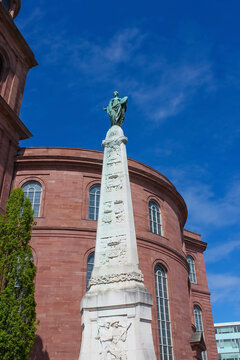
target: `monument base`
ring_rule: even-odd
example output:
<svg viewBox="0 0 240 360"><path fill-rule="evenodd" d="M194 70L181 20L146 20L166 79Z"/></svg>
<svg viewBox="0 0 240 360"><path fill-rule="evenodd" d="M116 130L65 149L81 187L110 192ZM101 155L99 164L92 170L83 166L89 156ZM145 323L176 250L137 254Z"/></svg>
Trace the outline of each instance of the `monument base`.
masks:
<svg viewBox="0 0 240 360"><path fill-rule="evenodd" d="M81 305L82 319L82 339L81 350L79 360L111 360L115 359L120 360L156 360L152 336L151 320L152 296L144 287L139 287L120 289L106 288L100 291L99 287L96 292L93 285L89 292L83 297Z"/></svg>

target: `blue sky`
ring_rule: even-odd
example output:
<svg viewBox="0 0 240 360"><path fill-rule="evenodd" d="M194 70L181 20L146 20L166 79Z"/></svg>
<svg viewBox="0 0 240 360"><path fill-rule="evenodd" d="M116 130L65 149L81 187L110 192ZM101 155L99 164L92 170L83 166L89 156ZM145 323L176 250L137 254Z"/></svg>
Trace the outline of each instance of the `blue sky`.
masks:
<svg viewBox="0 0 240 360"><path fill-rule="evenodd" d="M239 18L240 4L238 0L182 1L115 1L43 0L34 1L23 0L21 12L17 18L16 23L33 50L39 63L38 67L30 71L23 100L21 118L35 136L23 142L21 146L63 146L99 149L109 125L109 119L103 110L112 96L112 90L118 90L121 97L129 96L128 110L123 128L130 141L127 146L128 156L145 163L160 171L171 180L185 199L189 210L189 217L186 228L202 234L202 239L208 242L208 249L205 256L209 285L212 295L214 322L240 321L240 178L239 167L240 115L240 25Z"/></svg>

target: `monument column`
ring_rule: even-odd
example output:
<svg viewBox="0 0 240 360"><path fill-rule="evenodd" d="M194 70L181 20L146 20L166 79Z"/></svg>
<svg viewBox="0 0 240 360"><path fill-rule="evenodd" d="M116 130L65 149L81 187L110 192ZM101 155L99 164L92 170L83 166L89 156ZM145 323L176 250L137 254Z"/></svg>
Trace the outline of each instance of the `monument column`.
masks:
<svg viewBox="0 0 240 360"><path fill-rule="evenodd" d="M124 360L137 360L156 359L152 338L151 319L152 296L144 286L143 276L138 267L138 257L133 213L128 170L126 150L127 139L119 125L123 123L126 110L127 97L120 99L115 91L114 96L106 109L110 117L112 126L107 133L106 138L103 142L104 152L98 225L94 266L90 282L90 289L83 298L81 303L82 319L82 342L79 360L94 360L98 359L107 360L115 359Z"/></svg>

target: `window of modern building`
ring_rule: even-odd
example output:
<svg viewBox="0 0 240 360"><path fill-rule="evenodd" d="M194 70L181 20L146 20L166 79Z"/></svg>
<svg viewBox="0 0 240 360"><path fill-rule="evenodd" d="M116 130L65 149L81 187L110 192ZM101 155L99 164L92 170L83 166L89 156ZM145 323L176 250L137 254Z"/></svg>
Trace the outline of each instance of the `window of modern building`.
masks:
<svg viewBox="0 0 240 360"><path fill-rule="evenodd" d="M202 318L202 312L199 306L195 305L194 306L194 314L196 330L204 333ZM202 351L202 360L207 360L207 355L205 350L203 353Z"/></svg>
<svg viewBox="0 0 240 360"><path fill-rule="evenodd" d="M40 207L41 202L42 188L41 184L35 181L29 181L22 186L22 190L24 191L24 196L29 198L31 202L33 211L34 211L34 217L39 217Z"/></svg>
<svg viewBox="0 0 240 360"><path fill-rule="evenodd" d="M219 357L219 360L240 360L240 322L232 322L230 323L225 323L215 324L215 329L217 345Z"/></svg>
<svg viewBox="0 0 240 360"><path fill-rule="evenodd" d="M227 333L225 334L234 333L240 333L240 326L238 325L226 325L228 326L223 326L215 327L215 333L218 334L222 334Z"/></svg>
<svg viewBox="0 0 240 360"><path fill-rule="evenodd" d="M157 310L158 320L159 338L160 352L161 356L161 360L173 360L173 351L171 329L170 317L169 306L169 302L167 284L167 276L166 272L162 266L158 265L155 268L155 280L156 292Z"/></svg>
<svg viewBox="0 0 240 360"><path fill-rule="evenodd" d="M160 207L155 201L151 200L149 203L149 213L150 227L150 231L156 234L161 235L162 233L161 218Z"/></svg>
<svg viewBox="0 0 240 360"><path fill-rule="evenodd" d="M86 286L88 292L89 289L89 283L93 269L94 263L94 257L95 253L94 252L90 254L87 259L87 273Z"/></svg>
<svg viewBox="0 0 240 360"><path fill-rule="evenodd" d="M90 188L89 193L89 200L88 215L88 219L91 220L98 220L99 205L100 199L100 185L94 185Z"/></svg>
<svg viewBox="0 0 240 360"><path fill-rule="evenodd" d="M194 260L191 256L187 256L187 261L189 265L189 279L191 283L197 283L196 279L196 275L195 264Z"/></svg>

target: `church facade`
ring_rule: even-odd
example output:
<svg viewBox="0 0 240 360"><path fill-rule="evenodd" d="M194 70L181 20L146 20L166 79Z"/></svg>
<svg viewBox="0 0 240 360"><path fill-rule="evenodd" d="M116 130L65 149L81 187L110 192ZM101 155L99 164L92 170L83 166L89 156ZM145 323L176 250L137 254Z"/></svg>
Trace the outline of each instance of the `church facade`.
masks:
<svg viewBox="0 0 240 360"><path fill-rule="evenodd" d="M19 140L28 138L32 135L19 118L19 114L25 82L28 70L37 65L34 55L15 25L13 20L20 9L20 0L0 0L0 213L4 212L7 199L12 188L21 187L32 203L36 224L33 230L31 243L37 268L36 285L37 319L41 322L38 326L37 337L31 356L31 360L78 360L81 342L81 325L80 302L87 289L93 266L99 203L103 152L76 148L38 147L19 148L18 144ZM170 181L162 174L142 163L128 159L139 260L139 266L144 276L145 286L153 296L152 323L153 338L157 359L166 360L218 359L210 299L203 254L207 245L198 234L183 229L187 218L187 209L184 200Z"/></svg>

